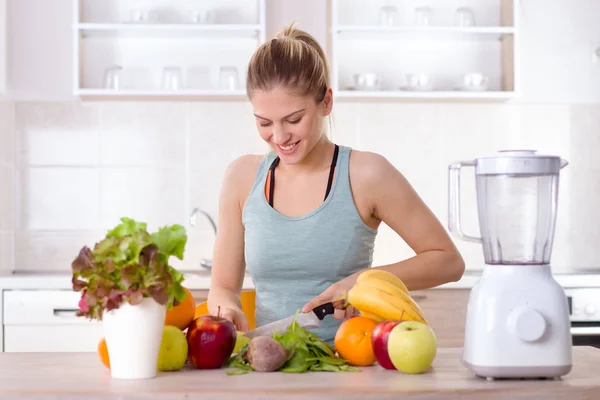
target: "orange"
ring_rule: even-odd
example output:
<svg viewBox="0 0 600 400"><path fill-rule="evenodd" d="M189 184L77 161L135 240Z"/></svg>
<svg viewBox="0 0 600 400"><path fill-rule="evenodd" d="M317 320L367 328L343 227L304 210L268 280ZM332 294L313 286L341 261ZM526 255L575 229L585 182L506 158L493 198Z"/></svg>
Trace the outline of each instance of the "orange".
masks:
<svg viewBox="0 0 600 400"><path fill-rule="evenodd" d="M110 369L110 361L106 342L105 338L103 338L99 341L97 349L99 357L101 361L106 367Z"/></svg>
<svg viewBox="0 0 600 400"><path fill-rule="evenodd" d="M167 310L166 315L165 321L165 325L172 325L178 327L181 331L185 330L192 321L193 321L196 307L195 300L190 290L184 288L187 294L186 298L180 302L177 306L174 306Z"/></svg>
<svg viewBox="0 0 600 400"><path fill-rule="evenodd" d="M342 322L336 333L334 340L334 345L340 357L344 359L350 364L356 366L369 366L375 364L376 358L373 350L371 337L372 332L376 325L376 322L363 316L353 316Z"/></svg>

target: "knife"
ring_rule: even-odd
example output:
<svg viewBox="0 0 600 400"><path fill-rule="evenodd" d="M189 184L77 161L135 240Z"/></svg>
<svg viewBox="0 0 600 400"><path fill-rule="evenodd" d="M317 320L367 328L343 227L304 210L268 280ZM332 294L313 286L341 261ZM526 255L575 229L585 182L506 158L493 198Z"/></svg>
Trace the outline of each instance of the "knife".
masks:
<svg viewBox="0 0 600 400"><path fill-rule="evenodd" d="M283 332L291 325L295 318L299 326L308 330L318 328L325 317L327 315L333 314L335 309L333 302L329 302L316 307L311 311L307 313L298 313L297 315L284 318L261 326L244 334L247 337L251 339L258 336L272 336L273 331Z"/></svg>

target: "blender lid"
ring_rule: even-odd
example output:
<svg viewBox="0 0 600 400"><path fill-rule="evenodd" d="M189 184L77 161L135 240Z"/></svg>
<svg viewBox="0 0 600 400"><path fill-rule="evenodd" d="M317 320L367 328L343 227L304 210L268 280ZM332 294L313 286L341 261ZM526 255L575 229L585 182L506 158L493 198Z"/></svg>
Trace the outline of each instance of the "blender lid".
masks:
<svg viewBox="0 0 600 400"><path fill-rule="evenodd" d="M501 150L496 155L480 157L476 159L476 174L485 175L496 175L500 174L521 175L539 175L558 174L560 169L568 165L568 162L558 156L548 155L538 155L536 150Z"/></svg>

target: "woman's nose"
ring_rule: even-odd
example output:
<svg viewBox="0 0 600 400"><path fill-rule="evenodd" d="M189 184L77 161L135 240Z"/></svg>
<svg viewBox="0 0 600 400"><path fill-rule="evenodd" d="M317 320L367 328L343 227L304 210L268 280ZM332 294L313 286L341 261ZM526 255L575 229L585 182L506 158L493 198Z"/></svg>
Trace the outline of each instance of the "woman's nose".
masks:
<svg viewBox="0 0 600 400"><path fill-rule="evenodd" d="M278 145L280 145L284 144L288 141L290 136L289 134L285 132L284 127L280 125L274 125L273 136L273 142Z"/></svg>

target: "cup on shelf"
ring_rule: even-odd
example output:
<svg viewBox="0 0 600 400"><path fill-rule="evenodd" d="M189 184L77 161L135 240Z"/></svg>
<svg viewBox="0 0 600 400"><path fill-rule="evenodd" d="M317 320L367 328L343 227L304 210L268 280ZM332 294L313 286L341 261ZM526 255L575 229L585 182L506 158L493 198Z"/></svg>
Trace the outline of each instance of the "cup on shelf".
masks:
<svg viewBox="0 0 600 400"><path fill-rule="evenodd" d="M380 25L387 26L394 26L398 24L399 16L396 7L392 6L384 6L380 8L378 15L378 21Z"/></svg>
<svg viewBox="0 0 600 400"><path fill-rule="evenodd" d="M123 68L119 65L113 65L113 66L106 68L104 76L104 84L103 86L105 89L116 90L122 89L122 84Z"/></svg>
<svg viewBox="0 0 600 400"><path fill-rule="evenodd" d="M214 10L192 10L190 14L190 19L191 23L198 24L210 24L216 22L216 14Z"/></svg>
<svg viewBox="0 0 600 400"><path fill-rule="evenodd" d="M408 73L404 75L404 83L400 90L415 91L429 91L433 89L433 79L430 74L424 73Z"/></svg>
<svg viewBox="0 0 600 400"><path fill-rule="evenodd" d="M229 91L237 90L239 85L238 71L237 67L231 66L221 66L219 72L219 89L224 90L231 90Z"/></svg>
<svg viewBox="0 0 600 400"><path fill-rule="evenodd" d="M130 10L131 18L131 23L154 23L158 22L158 16L157 12L151 10L135 9Z"/></svg>
<svg viewBox="0 0 600 400"><path fill-rule="evenodd" d="M467 73L463 75L460 84L460 89L467 91L483 91L487 90L489 79L488 77L481 73L476 72L474 73Z"/></svg>
<svg viewBox="0 0 600 400"><path fill-rule="evenodd" d="M432 12L430 8L428 7L417 7L414 12L414 22L415 26L429 26L431 22L432 16Z"/></svg>
<svg viewBox="0 0 600 400"><path fill-rule="evenodd" d="M457 8L456 13L455 22L457 26L462 27L467 27L475 25L475 19L474 12L470 9L465 7Z"/></svg>
<svg viewBox="0 0 600 400"><path fill-rule="evenodd" d="M166 90L170 90L172 91L181 89L182 85L182 72L180 67L176 66L168 66L163 68L162 83L162 89Z"/></svg>
<svg viewBox="0 0 600 400"><path fill-rule="evenodd" d="M354 85L357 90L368 90L366 91L380 90L382 86L383 80L381 76L375 73L358 73L354 75Z"/></svg>

